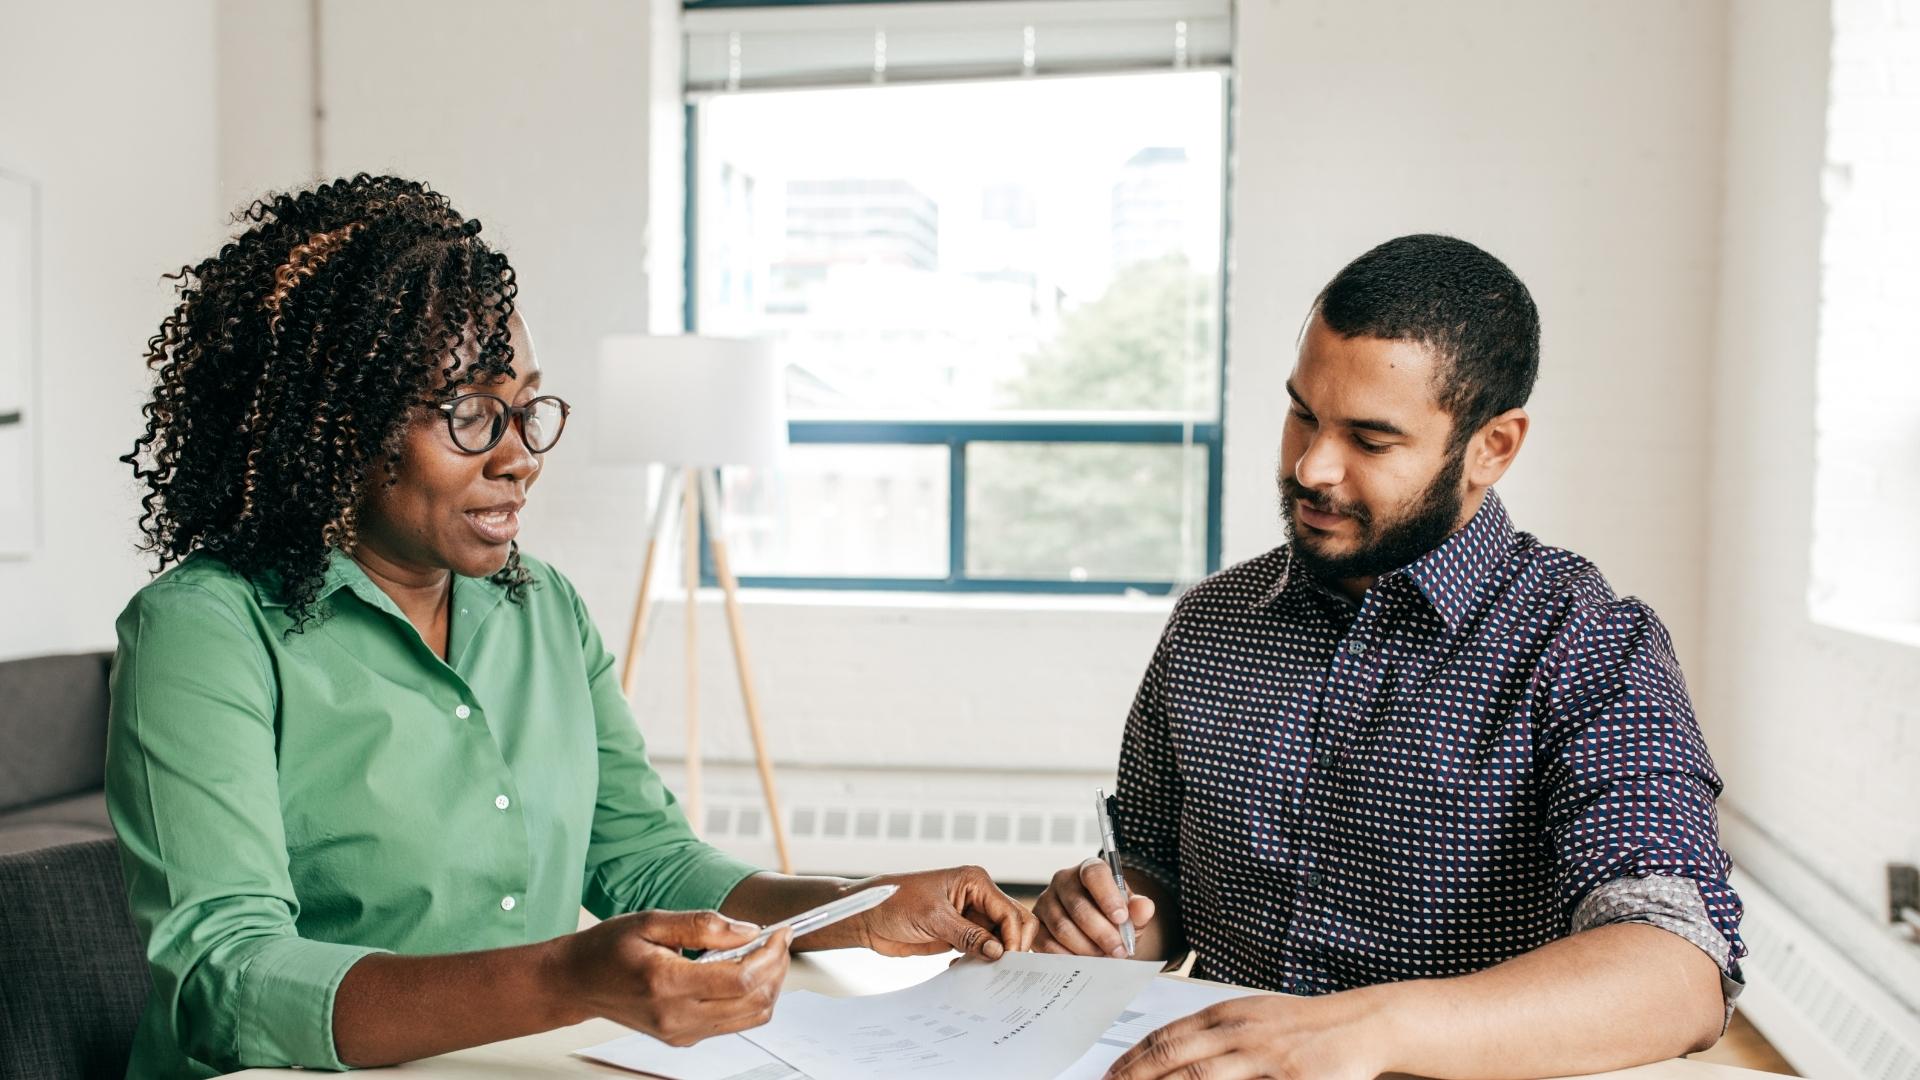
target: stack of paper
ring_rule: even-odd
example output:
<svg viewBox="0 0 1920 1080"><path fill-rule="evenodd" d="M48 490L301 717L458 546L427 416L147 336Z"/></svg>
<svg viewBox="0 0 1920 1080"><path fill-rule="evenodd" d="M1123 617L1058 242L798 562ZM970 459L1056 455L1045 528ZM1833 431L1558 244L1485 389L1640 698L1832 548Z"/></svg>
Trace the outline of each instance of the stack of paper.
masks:
<svg viewBox="0 0 1920 1080"><path fill-rule="evenodd" d="M900 1076L1011 1080L1049 1080L1081 1056L1159 972L1159 963L1015 952L994 963L965 960L924 983L891 993L846 999L796 993L782 999L771 1022L744 1034L747 1039L816 1080L885 1080Z"/></svg>
<svg viewBox="0 0 1920 1080"><path fill-rule="evenodd" d="M991 1076L999 1080L1095 1080L1127 1048L1155 1029L1216 1002L1254 991L1156 977L1157 963L1016 952L992 964L967 960L916 986L887 994L839 999L795 990L782 998L772 1022L740 1035L722 1036L681 1050L637 1034L579 1052L596 1060L673 1080L877 1080L884 1077L971 1078Z"/></svg>

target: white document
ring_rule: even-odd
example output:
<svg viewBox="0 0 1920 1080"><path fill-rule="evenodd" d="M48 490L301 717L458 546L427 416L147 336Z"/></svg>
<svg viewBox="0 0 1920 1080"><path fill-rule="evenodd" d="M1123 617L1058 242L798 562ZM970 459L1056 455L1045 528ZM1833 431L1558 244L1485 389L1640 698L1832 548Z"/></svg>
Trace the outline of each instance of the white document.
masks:
<svg viewBox="0 0 1920 1080"><path fill-rule="evenodd" d="M1222 1001L1262 993L1250 988L1193 982L1171 978L1156 978L1132 1001L1107 1030L1080 1058L1058 1075L1057 1080L1100 1080L1114 1061L1154 1030Z"/></svg>
<svg viewBox="0 0 1920 1080"><path fill-rule="evenodd" d="M1158 962L1010 952L994 963L965 959L924 983L888 994L836 999L798 992L784 996L769 1023L745 1033L745 1037L814 1080L890 1080L897 1077L1014 1080L1051 1080L1085 1053L1160 971Z"/></svg>
<svg viewBox="0 0 1920 1080"><path fill-rule="evenodd" d="M577 1051L579 1055L611 1065L672 1080L807 1080L804 1075L737 1034L728 1034L707 1039L690 1047L675 1047L645 1034L635 1034Z"/></svg>

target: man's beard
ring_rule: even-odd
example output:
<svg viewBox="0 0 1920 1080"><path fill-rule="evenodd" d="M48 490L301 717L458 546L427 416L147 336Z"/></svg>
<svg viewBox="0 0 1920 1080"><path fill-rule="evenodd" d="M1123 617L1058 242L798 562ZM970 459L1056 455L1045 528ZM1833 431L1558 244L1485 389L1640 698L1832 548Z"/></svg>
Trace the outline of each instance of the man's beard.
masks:
<svg viewBox="0 0 1920 1080"><path fill-rule="evenodd" d="M1454 453L1408 511L1376 530L1372 513L1365 506L1337 504L1323 494L1308 490L1290 475L1281 475L1282 513L1292 545L1292 557L1307 573L1324 582L1379 577L1409 564L1441 545L1457 527L1464 497L1459 484L1464 471L1464 447ZM1360 547L1347 555L1329 556L1314 549L1317 542L1296 521L1297 499L1322 512L1346 514L1358 527Z"/></svg>

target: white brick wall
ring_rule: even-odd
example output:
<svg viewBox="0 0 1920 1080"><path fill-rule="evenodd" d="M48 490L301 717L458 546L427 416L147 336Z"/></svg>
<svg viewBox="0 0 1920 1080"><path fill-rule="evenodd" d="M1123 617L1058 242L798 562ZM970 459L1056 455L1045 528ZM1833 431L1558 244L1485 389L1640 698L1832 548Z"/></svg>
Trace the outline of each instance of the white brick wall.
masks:
<svg viewBox="0 0 1920 1080"><path fill-rule="evenodd" d="M1707 662L1698 684L1710 741L1728 786L1726 799L1789 857L1839 892L1869 929L1884 920L1884 863L1920 859L1920 817L1914 798L1920 767L1920 653L1912 646L1836 628L1809 615L1811 572L1859 571L1850 581L1870 604L1875 586L1896 594L1913 561L1914 532L1901 550L1873 546L1920 494L1870 494L1896 461L1878 441L1889 425L1871 412L1892 400L1872 373L1911 332L1887 333L1889 306L1851 301L1874 293L1872 246L1895 212L1884 200L1876 212L1845 198L1861 186L1836 190L1830 156L1842 152L1871 191L1891 166L1855 128L1857 94L1911 79L1913 7L1891 14L1879 4L1849 5L1837 12L1843 31L1836 38L1824 4L1732 5L1726 185L1722 240L1707 587ZM1878 216L1878 224L1841 242L1827 206ZM1910 58L1897 67L1855 67L1854 59L1880 56L1879 37ZM1863 17L1885 20L1865 39L1848 31ZM1841 127L1828 137L1828 87ZM1835 339L1842 328L1854 336L1851 350ZM1909 441L1904 468L1917 454ZM1816 428L1819 452L1816 520ZM1910 180L1905 200L1920 193Z"/></svg>
<svg viewBox="0 0 1920 1080"><path fill-rule="evenodd" d="M1841 0L1833 8L1826 156L1822 187L1827 212L1820 256L1822 270L1817 392L1813 604L1815 616L1843 626L1920 625L1920 563L1911 556L1920 544L1920 352L1914 319L1920 308L1920 6L1888 0Z"/></svg>
<svg viewBox="0 0 1920 1080"><path fill-rule="evenodd" d="M746 605L743 617L775 760L799 765L1004 770L1052 769L1112 773L1125 714L1171 605L1166 600L1063 599L1040 608L1021 598L966 597L913 603L894 596L762 595ZM635 707L649 721L649 739L663 756L675 757L683 748L684 606L675 599L656 612ZM704 754L725 760L751 761L719 597L703 592L700 629Z"/></svg>

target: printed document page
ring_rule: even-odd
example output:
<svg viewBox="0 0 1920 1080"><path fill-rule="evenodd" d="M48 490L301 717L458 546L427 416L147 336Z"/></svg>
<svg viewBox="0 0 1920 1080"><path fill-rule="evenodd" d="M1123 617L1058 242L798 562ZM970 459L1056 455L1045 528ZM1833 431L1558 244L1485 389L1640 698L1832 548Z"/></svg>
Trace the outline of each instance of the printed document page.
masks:
<svg viewBox="0 0 1920 1080"><path fill-rule="evenodd" d="M784 995L770 1023L745 1033L745 1037L814 1080L886 1080L899 1077L1016 1080L1050 1080L1086 1053L1160 971L1156 962L1010 952L994 963L965 959L928 981L900 991L863 997L831 998L799 991Z"/></svg>
<svg viewBox="0 0 1920 1080"><path fill-rule="evenodd" d="M643 1033L634 1034L577 1051L578 1055L611 1065L671 1080L809 1080L804 1075L737 1034L717 1036L688 1047L675 1047Z"/></svg>
<svg viewBox="0 0 1920 1080"><path fill-rule="evenodd" d="M1130 1003L1103 1035L1075 1062L1058 1075L1057 1080L1100 1080L1114 1061L1154 1030L1219 1002L1263 992L1243 987L1191 982L1172 978L1159 978L1154 980Z"/></svg>

